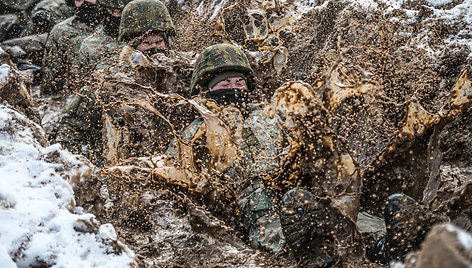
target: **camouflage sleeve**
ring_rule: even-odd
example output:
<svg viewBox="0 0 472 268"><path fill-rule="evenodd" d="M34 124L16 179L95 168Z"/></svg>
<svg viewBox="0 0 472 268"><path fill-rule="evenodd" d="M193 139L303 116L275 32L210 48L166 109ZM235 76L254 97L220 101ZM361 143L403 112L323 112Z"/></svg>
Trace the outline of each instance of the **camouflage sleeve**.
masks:
<svg viewBox="0 0 472 268"><path fill-rule="evenodd" d="M251 179L246 180L241 186L241 193L239 197L239 205L243 218L243 227L248 237L249 242L252 248L261 250L270 251L274 253L281 253L285 245L285 240L278 211L278 195L275 191L264 186L262 179Z"/></svg>
<svg viewBox="0 0 472 268"><path fill-rule="evenodd" d="M85 155L96 164L101 161L101 122L101 112L100 108L96 106L92 93L86 89L80 94L75 95L70 103L66 105L63 112L63 116L57 128L56 142L60 143L71 152Z"/></svg>
<svg viewBox="0 0 472 268"><path fill-rule="evenodd" d="M43 65L42 72L42 91L48 93L57 93L63 89L63 83L64 79L63 75L65 72L64 63L61 56L64 52L59 50L57 33L54 27L48 37L46 46L45 53L42 64Z"/></svg>
<svg viewBox="0 0 472 268"><path fill-rule="evenodd" d="M182 133L181 138L185 141L190 141L191 139L195 134L200 126L203 122L203 118L196 118L190 125L186 127ZM179 157L179 150L176 138L174 138L169 145L167 149L165 154L171 158L176 159L180 158Z"/></svg>
<svg viewBox="0 0 472 268"><path fill-rule="evenodd" d="M243 217L243 226L248 236L249 242L253 248L279 253L283 250L285 243L285 239L283 234L279 215L278 202L280 198L279 192L266 186L262 178L268 174L276 170L279 162L279 153L282 149L282 134L280 129L277 124L277 118L267 118L262 111L258 109L252 112L249 117L245 120L244 125L243 137L247 148L242 148L242 176L245 181L239 186L239 204Z"/></svg>
<svg viewBox="0 0 472 268"><path fill-rule="evenodd" d="M75 85L76 89L77 90L81 88L85 85L85 81L92 73L94 69L94 64L90 63L92 62L89 50L88 51L87 46L82 43L79 50L78 55L76 58L77 60L71 65L70 72Z"/></svg>

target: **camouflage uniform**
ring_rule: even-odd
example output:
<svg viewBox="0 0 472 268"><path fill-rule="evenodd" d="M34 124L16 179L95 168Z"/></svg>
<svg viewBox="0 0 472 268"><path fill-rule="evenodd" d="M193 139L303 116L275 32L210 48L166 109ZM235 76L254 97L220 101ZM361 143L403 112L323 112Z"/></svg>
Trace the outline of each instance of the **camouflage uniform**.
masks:
<svg viewBox="0 0 472 268"><path fill-rule="evenodd" d="M279 162L278 156L281 152L283 136L282 131L277 125L278 117L270 119L259 108L250 112L243 122L225 122L229 125L233 124L243 126L243 140L237 144L241 159L231 168L226 172L232 180L233 189L237 194L239 207L243 215L243 226L252 248L267 250L277 253L281 252L285 243L278 212L278 201L281 195L276 191L265 186L262 178L275 170ZM246 57L240 49L234 46L225 44L208 47L204 50L197 61L192 78L191 89L192 94L196 94L199 89L206 90L207 83L218 73L229 71L236 71L246 76L249 91L253 88L252 70ZM198 129L205 122L200 118L189 125L182 134L183 140L188 141L199 135ZM177 142L173 141L167 150L167 154L178 159Z"/></svg>
<svg viewBox="0 0 472 268"><path fill-rule="evenodd" d="M55 26L49 34L47 43L45 55L43 59L43 90L46 92L57 92L61 91L67 82L71 82L69 78L71 74L71 68L76 64L78 53L82 40L93 32L94 25L87 24L79 21L75 16L73 16Z"/></svg>
<svg viewBox="0 0 472 268"><path fill-rule="evenodd" d="M72 72L77 81L82 81L87 78L97 69L102 69L110 66L117 61L119 51L124 47L124 44L119 42L104 31L103 26L99 26L94 33L82 41L78 54L78 61L72 68ZM81 87L83 84L79 84Z"/></svg>
<svg viewBox="0 0 472 268"><path fill-rule="evenodd" d="M81 88L80 94L76 95L71 102L65 108L62 119L58 127L58 133L55 141L62 143L70 150L75 152L84 153L84 145L94 146L101 146L101 109L95 105L93 88L86 86ZM74 74L78 80L85 80L95 70L110 67L118 61L119 53L126 44L118 42L116 39L106 33L104 27L100 26L92 35L84 39L80 47L78 63L74 65ZM159 10L156 14L155 10L150 9L146 9L141 12L149 17L170 19L167 10ZM109 1L104 3L100 0L98 3L104 7L121 8L130 0L119 0ZM173 30L173 25L171 20L163 24L150 20L146 20L145 23L149 23L153 26L160 25L166 29ZM94 157L97 163L101 163L101 158L100 153L102 148L94 148ZM125 26L128 21L135 21L135 19L129 16L123 16L122 20ZM151 30L161 31L162 28L155 29L151 27ZM159 12L164 12L165 16L160 16ZM145 0L138 3L150 1L153 0ZM167 28L166 24L172 26ZM126 10L122 13L126 14Z"/></svg>
<svg viewBox="0 0 472 268"><path fill-rule="evenodd" d="M268 118L261 109L254 109L243 122L235 122L239 125L243 125L243 139L237 145L241 158L226 173L232 180L228 182L232 185L233 190L237 193L238 203L243 216L243 226L252 248L271 251L277 253L283 249L284 241L278 211L278 205L276 201L280 199L279 193L264 186L262 178L275 170L279 162L277 157L281 152L280 148L283 138L282 131L277 125L277 117L273 119ZM201 127L204 123L202 118L198 118L189 125L182 133L183 140L187 142L200 135ZM170 157L178 158L177 142L174 140L170 145L166 153ZM232 121L224 121L230 125Z"/></svg>
<svg viewBox="0 0 472 268"><path fill-rule="evenodd" d="M118 51L122 49L124 45L115 38L107 33L103 24L96 29L96 30L92 35L84 39L79 49L78 62L73 68L73 74L77 81L81 81L90 76L95 69L103 69L113 64L118 59ZM103 9L107 8L111 8L123 10L126 5L131 0L115 0L109 1L101 0L97 0L97 4ZM83 83L77 84L80 88L83 84Z"/></svg>
<svg viewBox="0 0 472 268"><path fill-rule="evenodd" d="M56 142L60 143L71 152L84 155L88 158L96 165L100 166L102 162L101 155L96 152L101 152L101 112L100 107L97 107L93 98L93 92L89 89L84 89L72 98L71 102L66 105L63 111L62 118L57 129L57 134L54 138Z"/></svg>

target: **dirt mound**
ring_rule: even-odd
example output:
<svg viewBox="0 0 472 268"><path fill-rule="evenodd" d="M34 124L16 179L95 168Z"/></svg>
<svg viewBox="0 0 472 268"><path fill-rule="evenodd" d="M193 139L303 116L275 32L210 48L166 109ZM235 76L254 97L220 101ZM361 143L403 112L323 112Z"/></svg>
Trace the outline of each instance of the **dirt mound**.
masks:
<svg viewBox="0 0 472 268"><path fill-rule="evenodd" d="M27 71L21 73L11 61L9 56L5 51L0 48L0 100L5 104L7 103L26 115L31 119L37 123L39 123L39 115L34 107L35 103L27 86L26 85L27 82L32 80L32 73Z"/></svg>

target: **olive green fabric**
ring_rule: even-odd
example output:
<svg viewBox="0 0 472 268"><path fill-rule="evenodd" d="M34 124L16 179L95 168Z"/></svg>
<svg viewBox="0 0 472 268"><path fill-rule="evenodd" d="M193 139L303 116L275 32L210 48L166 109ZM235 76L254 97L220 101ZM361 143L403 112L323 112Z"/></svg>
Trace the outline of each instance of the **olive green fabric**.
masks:
<svg viewBox="0 0 472 268"><path fill-rule="evenodd" d="M248 89L253 90L253 71L245 54L236 46L228 44L218 44L206 48L202 52L197 60L191 81L191 94L194 95L198 93L197 85L206 91L208 82L218 74L227 71L232 71L244 73L248 81Z"/></svg>
<svg viewBox="0 0 472 268"><path fill-rule="evenodd" d="M60 23L55 25L48 36L43 62L42 75L42 91L45 92L56 93L63 90L65 86L67 90L73 83L71 76L71 68L77 63L80 46L83 40L93 32L94 26L78 21L75 16L73 16Z"/></svg>
<svg viewBox="0 0 472 268"><path fill-rule="evenodd" d="M165 5L161 2L157 0L135 0L130 3L123 9L119 31L119 40L121 41L136 37L136 36L151 32L162 32L169 36L170 35L175 35L175 31L172 19Z"/></svg>

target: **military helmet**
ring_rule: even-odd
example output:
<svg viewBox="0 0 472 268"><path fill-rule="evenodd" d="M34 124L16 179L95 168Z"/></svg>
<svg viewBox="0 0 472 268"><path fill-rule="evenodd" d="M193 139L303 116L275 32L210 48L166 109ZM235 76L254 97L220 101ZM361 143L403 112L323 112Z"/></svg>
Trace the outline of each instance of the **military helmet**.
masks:
<svg viewBox="0 0 472 268"><path fill-rule="evenodd" d="M215 76L224 72L232 71L241 73L245 76L249 90L253 89L254 82L253 71L246 56L241 49L233 45L227 44L218 44L216 45L210 46L203 50L196 62L191 81L191 95L194 95L198 93L196 87L199 86L205 89L208 83Z"/></svg>
<svg viewBox="0 0 472 268"><path fill-rule="evenodd" d="M135 0L128 4L123 10L119 29L119 40L129 39L147 32L164 32L168 36L175 35L175 31L172 19L165 5L161 1L155 0Z"/></svg>
<svg viewBox="0 0 472 268"><path fill-rule="evenodd" d="M118 9L123 10L128 3L132 1L133 0L97 0L96 3L97 4L101 7L104 8L114 8Z"/></svg>

